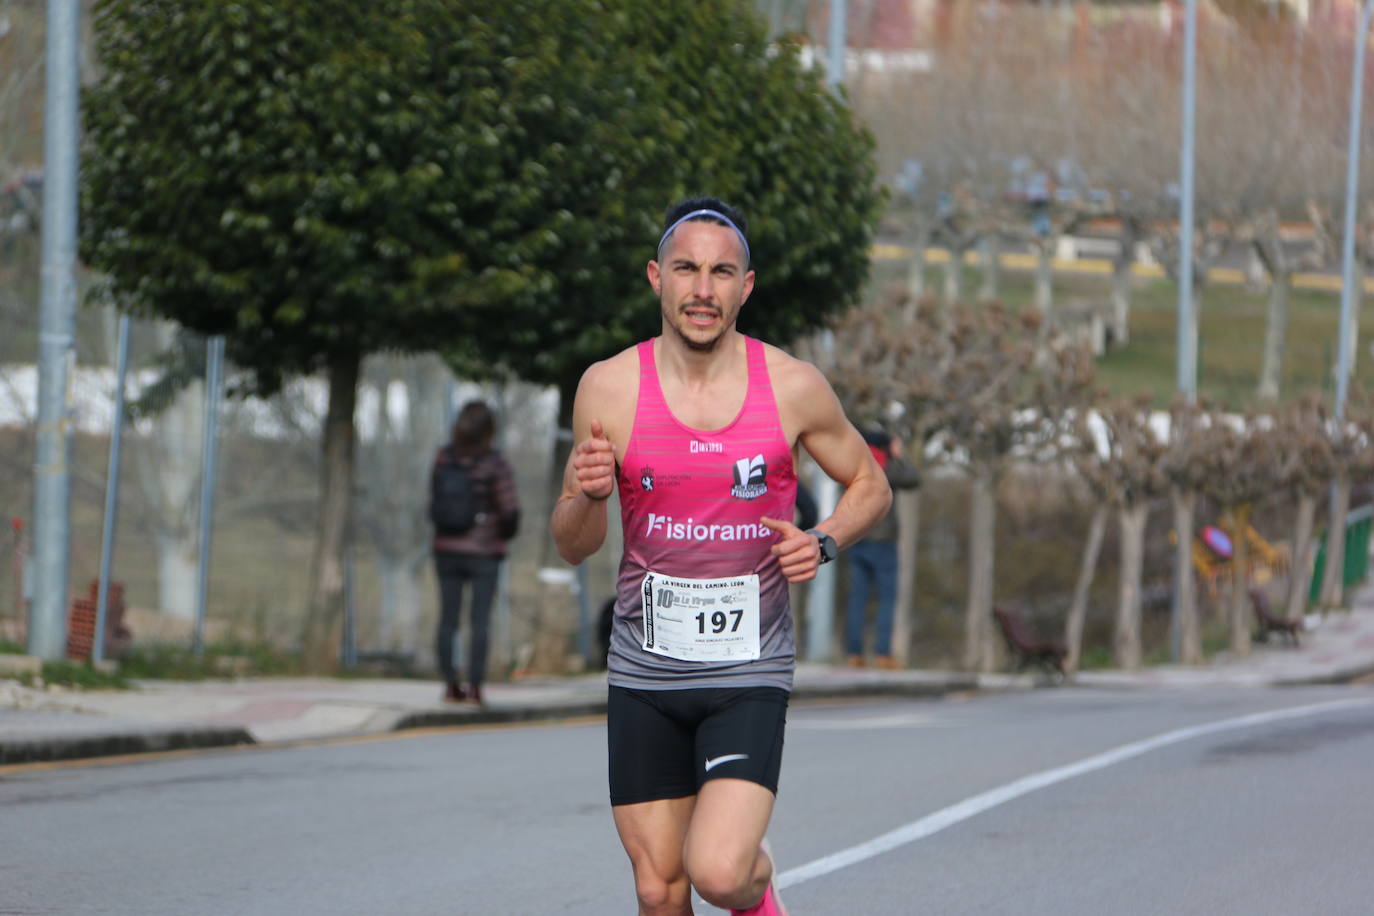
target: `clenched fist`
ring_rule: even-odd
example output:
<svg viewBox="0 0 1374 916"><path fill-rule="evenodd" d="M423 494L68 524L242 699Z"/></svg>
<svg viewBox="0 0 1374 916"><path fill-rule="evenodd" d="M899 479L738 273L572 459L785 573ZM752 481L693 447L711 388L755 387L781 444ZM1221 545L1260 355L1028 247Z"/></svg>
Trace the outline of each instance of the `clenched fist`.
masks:
<svg viewBox="0 0 1374 916"><path fill-rule="evenodd" d="M815 536L804 531L791 522L762 516L761 523L782 537L771 548L771 552L778 558L782 571L790 583L799 583L813 579L819 566L820 554L819 544Z"/></svg>
<svg viewBox="0 0 1374 916"><path fill-rule="evenodd" d="M603 501L610 496L614 488L615 470L615 448L605 434L601 422L594 419L591 423L591 437L577 444L572 462L583 494L594 501Z"/></svg>

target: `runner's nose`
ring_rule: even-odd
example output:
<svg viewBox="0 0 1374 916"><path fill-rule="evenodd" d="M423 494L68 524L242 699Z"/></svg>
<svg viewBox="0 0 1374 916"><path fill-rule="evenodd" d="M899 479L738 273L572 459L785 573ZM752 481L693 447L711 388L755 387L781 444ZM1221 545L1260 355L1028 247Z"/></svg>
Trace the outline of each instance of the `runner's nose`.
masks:
<svg viewBox="0 0 1374 916"><path fill-rule="evenodd" d="M708 302L712 299L713 291L710 274L706 271L702 271L697 274L693 289L694 298L702 302Z"/></svg>

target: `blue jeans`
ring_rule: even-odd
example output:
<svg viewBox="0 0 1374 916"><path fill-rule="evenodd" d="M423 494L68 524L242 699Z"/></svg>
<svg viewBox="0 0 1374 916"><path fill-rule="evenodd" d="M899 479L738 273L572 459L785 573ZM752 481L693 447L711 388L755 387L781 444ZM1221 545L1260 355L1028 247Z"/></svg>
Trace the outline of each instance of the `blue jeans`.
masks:
<svg viewBox="0 0 1374 916"><path fill-rule="evenodd" d="M870 593L876 589L877 605L874 650L877 655L891 655L891 642L897 587L897 548L895 543L884 541L861 541L848 548L850 581L846 617L846 650L848 655L861 655L863 651L863 637L867 605Z"/></svg>

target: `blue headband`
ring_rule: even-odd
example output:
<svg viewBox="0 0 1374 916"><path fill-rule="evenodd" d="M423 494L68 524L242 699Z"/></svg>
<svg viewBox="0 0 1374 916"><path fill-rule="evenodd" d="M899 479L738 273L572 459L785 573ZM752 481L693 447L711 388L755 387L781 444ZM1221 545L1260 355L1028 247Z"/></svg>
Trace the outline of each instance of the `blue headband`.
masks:
<svg viewBox="0 0 1374 916"><path fill-rule="evenodd" d="M734 231L742 245L745 253L745 266L747 270L751 258L749 245L744 234L734 222L724 214L716 210L710 209L699 209L690 212L680 218L669 226L662 235L657 248L657 255L661 257L662 249L669 238L678 227L685 222L704 216L708 216L723 222Z"/></svg>

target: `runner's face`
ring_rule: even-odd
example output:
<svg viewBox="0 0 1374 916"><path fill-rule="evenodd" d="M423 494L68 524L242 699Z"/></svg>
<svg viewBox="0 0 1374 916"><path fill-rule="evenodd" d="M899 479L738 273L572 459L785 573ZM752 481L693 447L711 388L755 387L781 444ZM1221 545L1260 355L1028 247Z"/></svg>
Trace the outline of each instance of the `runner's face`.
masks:
<svg viewBox="0 0 1374 916"><path fill-rule="evenodd" d="M673 332L691 349L710 351L735 323L741 307L753 289L754 275L744 262L743 246L732 228L705 221L691 221L677 227L664 249L662 262L651 261L648 266L649 280L661 303L664 333Z"/></svg>

